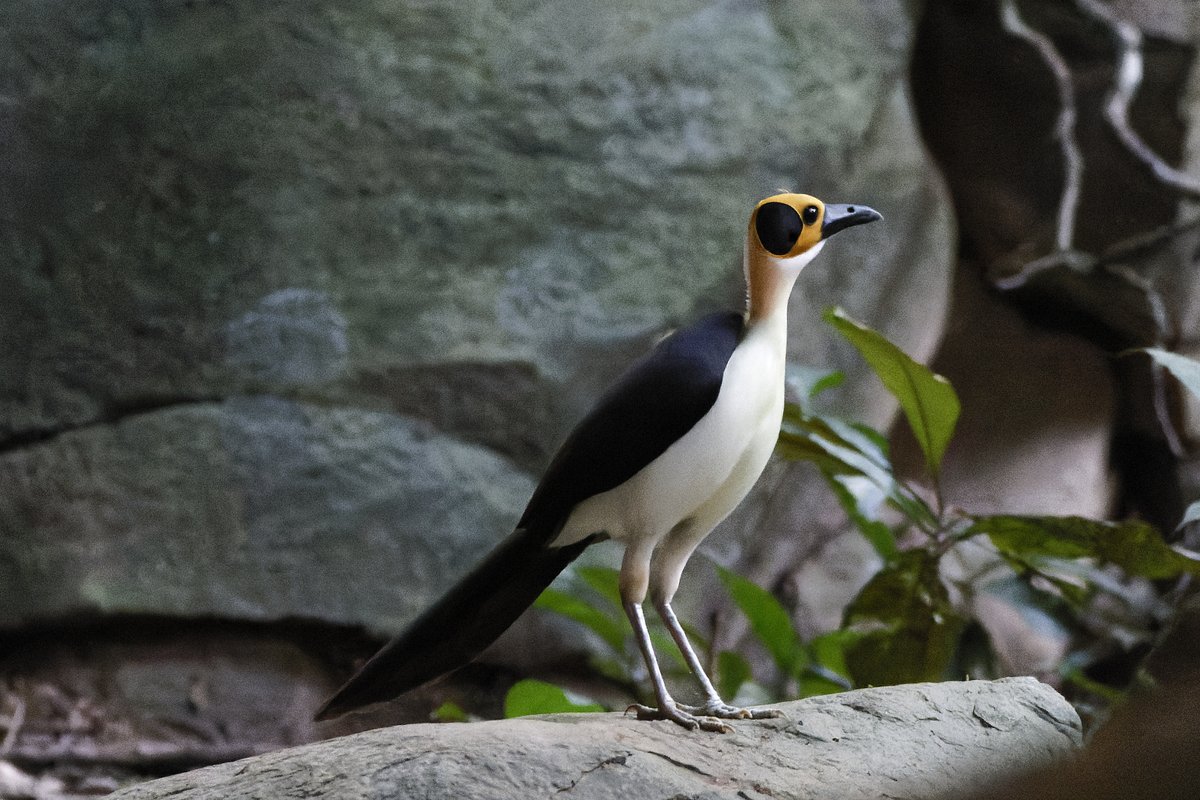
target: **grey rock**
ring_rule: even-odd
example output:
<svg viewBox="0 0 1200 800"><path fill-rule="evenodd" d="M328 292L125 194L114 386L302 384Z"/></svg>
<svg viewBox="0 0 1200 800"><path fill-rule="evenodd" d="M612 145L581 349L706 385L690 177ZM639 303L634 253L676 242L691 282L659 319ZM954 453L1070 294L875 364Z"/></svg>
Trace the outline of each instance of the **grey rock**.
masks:
<svg viewBox="0 0 1200 800"><path fill-rule="evenodd" d="M179 635L180 623L164 622L156 627L126 619L99 628L77 629L70 637L29 637L16 648L3 648L0 665L5 681L0 690L0 718L23 720L6 746L5 757L18 764L55 765L69 772L87 767L115 777L129 770L163 774L194 765L213 764L313 741L317 734L311 711L331 690L323 660L313 654L322 644L333 650L340 642L319 625L293 625L288 628L210 622L187 625L185 641Z"/></svg>
<svg viewBox="0 0 1200 800"><path fill-rule="evenodd" d="M351 409L327 409L272 397L237 397L224 402L188 405L60 435L49 443L0 455L0 483L10 488L0 500L7 535L0 538L0 626L13 626L42 615L64 615L78 609L268 620L297 616L350 624L361 622L378 631L394 630L444 587L444 576L462 571L487 544L482 534L510 526L533 486L527 477L494 454L449 438L426 423L395 415Z"/></svg>
<svg viewBox="0 0 1200 800"><path fill-rule="evenodd" d="M274 292L261 299L252 310L229 323L226 330L226 358L229 365L266 384L278 387L317 385L336 378L347 366L346 318L334 307L328 293L292 288Z"/></svg>
<svg viewBox="0 0 1200 800"><path fill-rule="evenodd" d="M86 0L63 7L16 0L0 8L5 193L0 193L0 543L0 626L51 618L76 609L214 614L236 618L308 615L393 629L509 527L558 441L620 369L663 332L710 309L742 303L741 242L752 202L782 186L878 207L888 220L830 244L794 297L794 360L846 370L845 413L882 425L894 409L856 357L816 320L823 305L841 303L922 358L941 334L952 242L949 204L920 146L905 89L912 26L899 0L779 4L756 2L587 3L369 2L343 8L308 0L277 7ZM775 475L790 491L758 492L719 545L748 569L779 572L821 532L793 537L817 494L811 474L783 465Z"/></svg>
<svg viewBox="0 0 1200 800"><path fill-rule="evenodd" d="M731 735L689 733L668 722L645 723L619 714L561 715L468 724L423 724L382 729L208 768L135 786L112 795L115 800L288 797L389 798L517 798L559 796L590 798L666 797L711 798L936 798L985 787L1003 777L1066 757L1081 745L1080 722L1073 709L1051 688L1027 677L993 682L926 684L870 689L780 704L784 719L735 722Z"/></svg>

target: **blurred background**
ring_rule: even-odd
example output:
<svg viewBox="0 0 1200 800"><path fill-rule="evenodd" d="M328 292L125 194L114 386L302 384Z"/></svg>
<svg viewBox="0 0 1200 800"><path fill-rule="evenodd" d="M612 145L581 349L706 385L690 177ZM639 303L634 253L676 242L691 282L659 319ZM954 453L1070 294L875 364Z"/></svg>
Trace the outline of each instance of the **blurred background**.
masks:
<svg viewBox="0 0 1200 800"><path fill-rule="evenodd" d="M317 728L310 713L352 668L510 530L559 441L624 365L674 326L743 301L742 238L754 202L781 189L874 206L886 220L833 241L801 278L791 306L791 357L798 372L841 370L847 379L821 401L840 415L887 431L897 405L819 315L836 303L951 379L964 413L942 470L945 500L974 512L1145 519L1169 537L1199 492L1197 402L1132 347L1200 355L1200 79L1194 57L1200 10L1188 0L725 0L234 2L223 0L7 0L0 9L0 761L97 795L128 777L165 773L390 722L424 720L447 699L480 716L496 716L505 689L523 675L587 676L585 642L562 619L529 614L477 665L379 712ZM771 589L805 638L833 629L880 562L812 466L778 460L688 568L680 614L729 647L744 635L712 571L713 560ZM1072 635L999 593L976 599L1002 674L1035 674L1055 682ZM1096 660L1128 679L1166 619L1152 603L1113 617ZM891 449L899 467L919 471L920 454L899 425Z"/></svg>

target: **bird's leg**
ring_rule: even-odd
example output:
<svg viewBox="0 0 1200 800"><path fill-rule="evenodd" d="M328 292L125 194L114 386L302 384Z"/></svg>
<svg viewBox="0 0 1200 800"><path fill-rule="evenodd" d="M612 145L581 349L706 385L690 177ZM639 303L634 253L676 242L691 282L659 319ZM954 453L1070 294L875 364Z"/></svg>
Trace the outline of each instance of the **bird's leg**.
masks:
<svg viewBox="0 0 1200 800"><path fill-rule="evenodd" d="M775 709L754 709L732 706L722 700L706 673L687 636L667 601L655 600L655 607L682 654L689 668L698 680L707 697L706 702L700 706L679 705L679 708L691 714L726 719L759 719L779 717L782 713Z"/></svg>
<svg viewBox="0 0 1200 800"><path fill-rule="evenodd" d="M701 729L714 732L731 732L731 728L715 718L702 716L698 717L689 711L683 710L670 696L656 658L649 635L640 603L625 602L625 610L634 628L635 637L651 676L658 704L657 708L636 704L629 706L637 712L637 718L641 720L670 720L690 730Z"/></svg>
<svg viewBox="0 0 1200 800"><path fill-rule="evenodd" d="M721 699L703 667L670 604L678 587L686 562L697 545L719 520L698 518L686 520L678 525L654 553L649 573L650 593L655 607L690 669L700 684L706 696L706 702L699 706L679 706L682 710L694 715L727 719L758 719L781 716L780 712L772 709L746 709L729 705Z"/></svg>
<svg viewBox="0 0 1200 800"><path fill-rule="evenodd" d="M622 563L620 578L620 590L623 606L632 626L637 644L651 677L658 706L654 708L639 704L630 705L630 709L636 710L638 720L670 720L690 730L701 729L716 732L727 732L731 729L719 720L711 717L698 717L680 709L669 694L652 645L642 609L642 602L646 596L649 580L649 566L652 543L634 541L627 546Z"/></svg>

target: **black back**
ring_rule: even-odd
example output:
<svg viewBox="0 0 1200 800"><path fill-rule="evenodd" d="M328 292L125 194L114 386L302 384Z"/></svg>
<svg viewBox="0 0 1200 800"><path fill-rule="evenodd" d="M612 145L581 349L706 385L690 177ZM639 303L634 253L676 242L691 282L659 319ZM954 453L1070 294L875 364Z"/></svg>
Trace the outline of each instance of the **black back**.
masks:
<svg viewBox="0 0 1200 800"><path fill-rule="evenodd" d="M622 484L665 451L673 443L684 435L711 409L719 393L727 363L740 340L744 326L743 316L735 312L710 315L666 338L655 349L628 369L573 431L558 452L526 508L518 527L541 532L551 540L577 503Z"/></svg>

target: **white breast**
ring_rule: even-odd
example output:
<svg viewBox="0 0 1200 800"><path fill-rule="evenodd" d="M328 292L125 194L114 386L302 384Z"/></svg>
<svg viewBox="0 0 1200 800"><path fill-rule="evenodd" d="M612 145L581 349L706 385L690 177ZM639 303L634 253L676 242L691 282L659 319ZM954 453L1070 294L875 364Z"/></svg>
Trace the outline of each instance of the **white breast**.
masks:
<svg viewBox="0 0 1200 800"><path fill-rule="evenodd" d="M739 503L762 472L776 441L782 414L785 336L773 326L752 327L732 355L726 367L718 397L710 410L691 430L626 482L577 505L553 545L564 546L601 531L618 540L647 539L657 542L684 520L694 519L705 535Z"/></svg>

